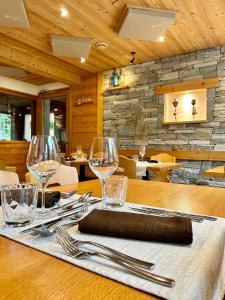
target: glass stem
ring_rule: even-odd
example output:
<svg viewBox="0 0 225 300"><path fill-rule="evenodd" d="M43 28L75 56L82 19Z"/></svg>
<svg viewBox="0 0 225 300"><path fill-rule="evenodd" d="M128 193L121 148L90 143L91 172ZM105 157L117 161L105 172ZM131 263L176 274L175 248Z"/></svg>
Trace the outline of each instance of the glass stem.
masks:
<svg viewBox="0 0 225 300"><path fill-rule="evenodd" d="M44 212L45 210L45 192L46 184L42 184L41 195L41 211Z"/></svg>
<svg viewBox="0 0 225 300"><path fill-rule="evenodd" d="M106 208L106 181L108 180L104 179L101 179L102 191L102 204L103 208Z"/></svg>

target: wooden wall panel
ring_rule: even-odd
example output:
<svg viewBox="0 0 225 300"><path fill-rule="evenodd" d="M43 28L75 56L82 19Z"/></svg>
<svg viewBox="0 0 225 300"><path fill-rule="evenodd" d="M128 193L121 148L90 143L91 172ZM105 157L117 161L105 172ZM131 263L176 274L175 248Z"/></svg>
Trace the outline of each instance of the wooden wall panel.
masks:
<svg viewBox="0 0 225 300"><path fill-rule="evenodd" d="M4 160L5 161L7 166L15 166L20 179L20 181L24 181L24 176L27 171L26 164L26 158L29 146L29 142L19 141L1 141L0 146L0 159Z"/></svg>
<svg viewBox="0 0 225 300"><path fill-rule="evenodd" d="M102 118L99 118L99 110L98 101L100 93L99 92L99 78L98 74L94 74L90 76L82 77L81 84L71 87L70 95L71 101L71 105L70 107L72 111L71 122L70 144L70 148L71 152L76 152L76 146L81 144L86 152L90 147L93 137L99 136L99 122L102 122ZM78 106L78 104L79 100L80 102L85 101ZM86 101L91 101L89 102L85 102Z"/></svg>

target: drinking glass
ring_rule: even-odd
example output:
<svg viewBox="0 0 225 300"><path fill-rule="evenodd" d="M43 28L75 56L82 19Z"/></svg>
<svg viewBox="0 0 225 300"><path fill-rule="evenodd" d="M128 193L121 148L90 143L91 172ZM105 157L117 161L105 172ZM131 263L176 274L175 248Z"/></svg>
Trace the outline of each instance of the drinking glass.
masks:
<svg viewBox="0 0 225 300"><path fill-rule="evenodd" d="M142 158L142 162L143 160L143 158L146 153L146 147L144 146L140 146L139 150L139 154Z"/></svg>
<svg viewBox="0 0 225 300"><path fill-rule="evenodd" d="M22 184L7 185L3 185L1 191L2 209L5 222L7 226L12 227L18 227L28 225L33 221L34 212L37 206L37 186L34 184L30 184L20 183Z"/></svg>
<svg viewBox="0 0 225 300"><path fill-rule="evenodd" d="M57 142L54 136L44 135L36 135L38 136L33 136L30 145L27 157L27 168L36 179L40 182L42 190L42 197L41 206L40 210L37 210L37 216L41 219L50 217L56 214L45 208L45 189L48 181L56 172L60 164L60 154L59 154Z"/></svg>
<svg viewBox="0 0 225 300"><path fill-rule="evenodd" d="M108 137L96 137L93 141L90 152L89 161L89 165L91 169L100 180L102 185L102 202L103 208L106 208L106 184L108 177L112 175L115 170L117 169L119 161L118 156L117 150L114 138Z"/></svg>
<svg viewBox="0 0 225 300"><path fill-rule="evenodd" d="M117 208L123 206L125 202L126 198L127 190L128 178L127 176L117 175L112 175L107 179L106 192L106 206L110 208Z"/></svg>

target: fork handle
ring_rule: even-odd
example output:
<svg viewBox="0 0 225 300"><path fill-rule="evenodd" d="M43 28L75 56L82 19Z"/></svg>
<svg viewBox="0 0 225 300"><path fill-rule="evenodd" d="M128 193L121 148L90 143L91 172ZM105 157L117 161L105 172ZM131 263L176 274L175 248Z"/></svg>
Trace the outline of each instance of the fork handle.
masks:
<svg viewBox="0 0 225 300"><path fill-rule="evenodd" d="M87 244L92 245L101 249L107 251L112 254L124 260L129 263L131 263L140 267L147 269L153 269L151 268L155 265L152 263L148 262L138 259L135 258L127 255L121 252L111 248L95 242L87 241L80 241L80 244ZM79 245L79 242L74 242L74 244L78 243Z"/></svg>
<svg viewBox="0 0 225 300"><path fill-rule="evenodd" d="M97 252L87 252L84 254L91 256L97 256L106 259L115 263L123 267L133 273L143 278L158 284L163 285L169 287L173 287L175 284L175 280L162 276L152 273L134 266L135 265L129 265L129 263L126 263L115 257L109 256L111 255L104 254Z"/></svg>

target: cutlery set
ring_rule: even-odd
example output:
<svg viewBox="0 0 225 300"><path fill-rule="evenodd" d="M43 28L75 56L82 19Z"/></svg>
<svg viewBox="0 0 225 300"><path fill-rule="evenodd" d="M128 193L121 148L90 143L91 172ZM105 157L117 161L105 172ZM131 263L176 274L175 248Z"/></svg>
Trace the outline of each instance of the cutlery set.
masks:
<svg viewBox="0 0 225 300"><path fill-rule="evenodd" d="M79 241L75 239L66 232L59 224L55 226L57 240L65 251L70 255L78 259L86 258L94 256L100 257L110 261L116 264L121 266L132 273L155 283L169 287L173 287L175 284L175 280L162 276L156 274L148 271L146 267L152 268L154 264L145 262L126 255L120 252L113 249L94 242L86 241ZM104 253L96 251L87 251L79 248L79 246L83 244L89 244L104 250L109 253Z"/></svg>
<svg viewBox="0 0 225 300"><path fill-rule="evenodd" d="M78 224L88 210L88 207L102 201L98 199L89 200L92 193L90 192L80 196L78 199L62 205L58 205L51 209L56 210L58 216L56 219L42 223L21 231L20 233L29 233L32 235L39 235L45 237L55 234L58 241L67 254L78 259L86 258L94 256L100 257L110 261L124 268L130 272L143 278L155 283L169 287L172 287L176 284L174 280L148 271L154 267L153 263L141 260L127 255L110 247L91 241L82 241L74 238L61 226L70 226ZM147 207L128 207L128 209L136 212L164 217L174 217L176 216L189 218L195 222L203 222L204 220L211 221L216 221L217 218L209 216L192 214L175 211L170 211L162 209ZM80 248L84 245L89 245L102 250L105 252L100 252L95 250L87 251ZM74 191L63 196L64 199L72 196L77 191ZM78 206L73 206L80 203L82 204Z"/></svg>
<svg viewBox="0 0 225 300"><path fill-rule="evenodd" d="M176 211L171 211L163 209L147 207L128 207L129 210L135 211L141 213L152 215L155 215L163 217L185 217L191 219L192 221L201 223L202 222L205 220L210 221L215 221L218 219L215 217L204 215L198 215L189 213L185 213Z"/></svg>

